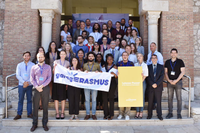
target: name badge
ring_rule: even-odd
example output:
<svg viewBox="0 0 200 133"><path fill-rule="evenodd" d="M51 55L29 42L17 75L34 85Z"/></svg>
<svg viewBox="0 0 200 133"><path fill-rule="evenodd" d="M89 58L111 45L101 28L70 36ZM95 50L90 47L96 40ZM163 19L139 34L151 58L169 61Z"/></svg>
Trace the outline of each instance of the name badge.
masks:
<svg viewBox="0 0 200 133"><path fill-rule="evenodd" d="M26 73L23 75L26 77L28 77L28 74Z"/></svg>
<svg viewBox="0 0 200 133"><path fill-rule="evenodd" d="M40 77L39 80L42 81L45 79L42 77Z"/></svg>
<svg viewBox="0 0 200 133"><path fill-rule="evenodd" d="M171 71L171 75L175 75L175 72L173 71Z"/></svg>

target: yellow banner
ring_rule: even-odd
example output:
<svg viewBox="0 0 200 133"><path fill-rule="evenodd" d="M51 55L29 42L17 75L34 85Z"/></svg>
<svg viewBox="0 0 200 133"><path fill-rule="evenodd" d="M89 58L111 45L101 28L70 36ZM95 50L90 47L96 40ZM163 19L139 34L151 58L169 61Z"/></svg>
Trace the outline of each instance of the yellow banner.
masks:
<svg viewBox="0 0 200 133"><path fill-rule="evenodd" d="M118 67L119 76L118 77L118 101L119 107L143 107L143 89L142 72L142 67Z"/></svg>

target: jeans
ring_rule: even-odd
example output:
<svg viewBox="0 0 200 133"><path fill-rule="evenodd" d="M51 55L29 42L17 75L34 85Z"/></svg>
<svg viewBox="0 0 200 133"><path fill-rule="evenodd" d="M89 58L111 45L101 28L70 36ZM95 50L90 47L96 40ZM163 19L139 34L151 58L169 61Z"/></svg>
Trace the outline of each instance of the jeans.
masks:
<svg viewBox="0 0 200 133"><path fill-rule="evenodd" d="M27 115L33 114L32 113L32 90L33 86L32 85L27 87L28 88L22 88L24 87L19 85L18 88L19 98L18 105L18 109L17 113L18 115L22 115L23 108L24 98L25 93L26 93L27 101Z"/></svg>
<svg viewBox="0 0 200 133"><path fill-rule="evenodd" d="M95 115L96 113L96 104L97 92L99 91L96 90L84 89L85 97L85 103L86 111L86 115L90 115L90 92L92 95L92 115Z"/></svg>
<svg viewBox="0 0 200 133"><path fill-rule="evenodd" d="M176 85L172 85L169 83L167 84L168 92L168 103L169 113L172 113L173 111L173 102L174 90L176 94L177 104L177 114L181 114L182 106L182 80L180 80Z"/></svg>
<svg viewBox="0 0 200 133"><path fill-rule="evenodd" d="M146 81L144 79L143 84L143 107L136 107L136 111L139 112L143 112L144 107L145 103L145 97L146 85Z"/></svg>

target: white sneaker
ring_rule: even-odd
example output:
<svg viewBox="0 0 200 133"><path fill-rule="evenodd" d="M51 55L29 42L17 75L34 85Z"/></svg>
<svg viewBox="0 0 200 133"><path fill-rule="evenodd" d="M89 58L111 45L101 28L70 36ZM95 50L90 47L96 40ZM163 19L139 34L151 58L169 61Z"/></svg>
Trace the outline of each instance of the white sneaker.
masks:
<svg viewBox="0 0 200 133"><path fill-rule="evenodd" d="M122 119L123 116L121 115L120 115L117 117L119 120Z"/></svg>
<svg viewBox="0 0 200 133"><path fill-rule="evenodd" d="M127 115L125 118L125 120L130 120L130 117Z"/></svg>

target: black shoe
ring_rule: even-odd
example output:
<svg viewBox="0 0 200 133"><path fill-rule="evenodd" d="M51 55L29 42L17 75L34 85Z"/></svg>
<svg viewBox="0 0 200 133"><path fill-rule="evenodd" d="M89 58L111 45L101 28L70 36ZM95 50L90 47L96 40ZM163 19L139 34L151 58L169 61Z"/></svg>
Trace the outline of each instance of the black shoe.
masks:
<svg viewBox="0 0 200 133"><path fill-rule="evenodd" d="M163 117L162 116L158 116L158 119L162 121L163 119Z"/></svg>
<svg viewBox="0 0 200 133"><path fill-rule="evenodd" d="M168 116L167 114L166 119L169 119L173 117L173 114L172 113L168 113Z"/></svg>
<svg viewBox="0 0 200 133"><path fill-rule="evenodd" d="M151 116L147 116L147 119L151 119L153 117Z"/></svg>
<svg viewBox="0 0 200 133"><path fill-rule="evenodd" d="M177 119L182 119L182 118L181 114L178 114L177 117Z"/></svg>

